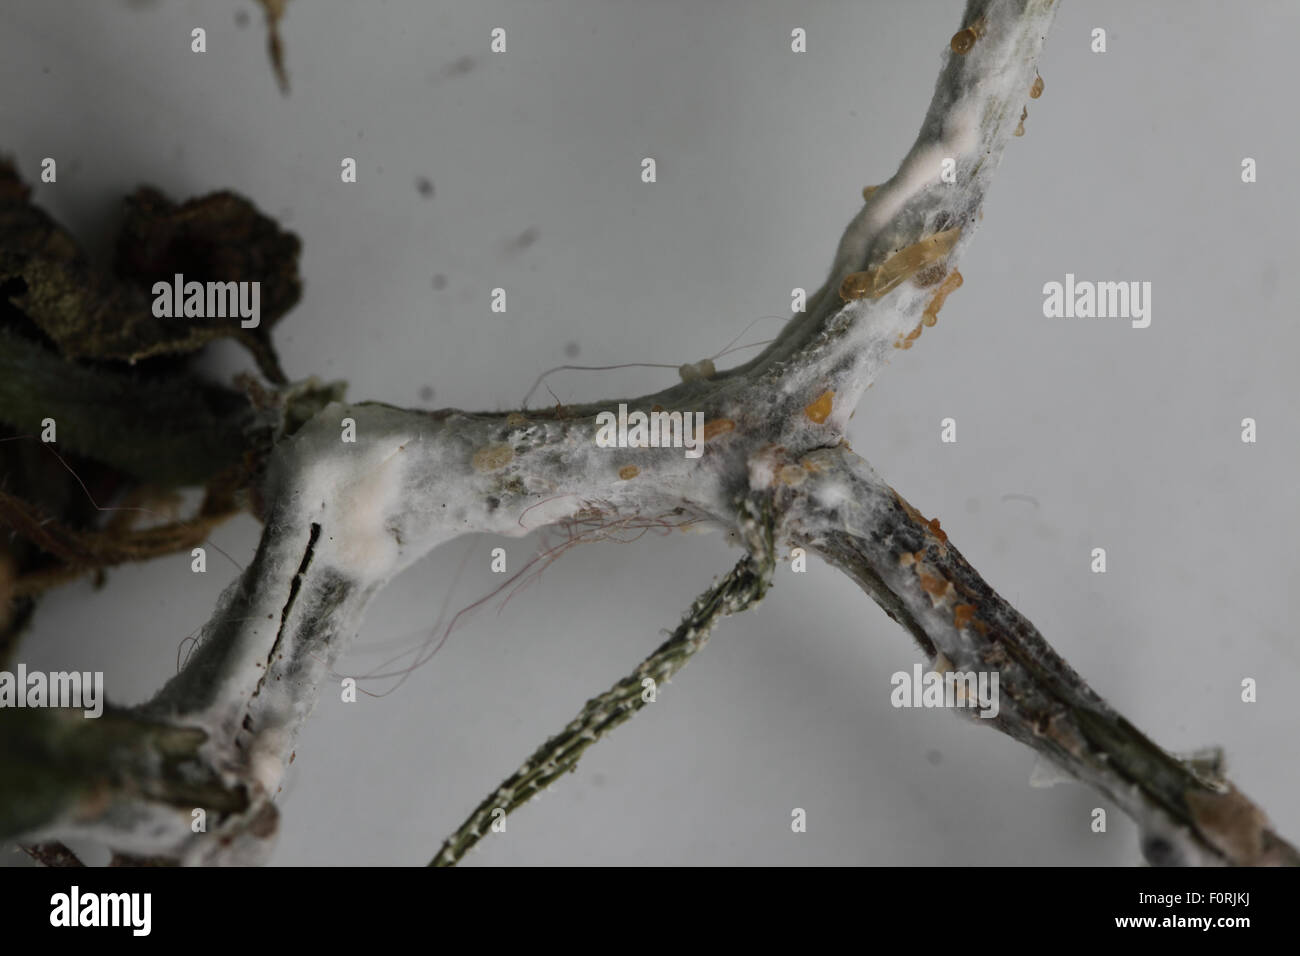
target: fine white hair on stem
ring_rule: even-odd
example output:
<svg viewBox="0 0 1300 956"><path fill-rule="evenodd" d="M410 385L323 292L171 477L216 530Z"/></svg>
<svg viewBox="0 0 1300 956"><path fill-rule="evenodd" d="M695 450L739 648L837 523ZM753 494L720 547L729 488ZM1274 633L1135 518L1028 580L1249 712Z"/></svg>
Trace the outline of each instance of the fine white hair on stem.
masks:
<svg viewBox="0 0 1300 956"><path fill-rule="evenodd" d="M534 382L519 404L520 409L526 409L530 400L540 386L553 374L560 371L606 371L630 368L649 368L680 369L680 364L644 362L630 362L605 365L585 365L565 364L552 367L541 373ZM761 316L752 320L718 352L708 357L710 361L737 351L759 347L768 344L773 340L766 340L739 346L735 345L757 323L766 319L785 320L783 316Z"/></svg>

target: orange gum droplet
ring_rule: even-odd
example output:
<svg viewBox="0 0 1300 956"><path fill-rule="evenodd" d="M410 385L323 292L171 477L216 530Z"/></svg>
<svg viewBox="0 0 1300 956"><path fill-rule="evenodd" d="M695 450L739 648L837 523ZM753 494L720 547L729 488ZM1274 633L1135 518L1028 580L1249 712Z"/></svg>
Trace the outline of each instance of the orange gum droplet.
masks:
<svg viewBox="0 0 1300 956"><path fill-rule="evenodd" d="M735 426L734 421L729 419L721 418L705 422L703 436L704 440L707 441L719 435L724 434L733 430Z"/></svg>
<svg viewBox="0 0 1300 956"><path fill-rule="evenodd" d="M629 480L635 477L639 474L639 470L638 466L632 465L627 465L620 468L618 474L620 479L625 480Z"/></svg>
<svg viewBox="0 0 1300 956"><path fill-rule="evenodd" d="M823 424L831 413L834 393L830 391L825 391L816 399L804 408L805 415L814 423Z"/></svg>
<svg viewBox="0 0 1300 956"><path fill-rule="evenodd" d="M925 326L932 327L937 323L937 316L949 295L963 284L963 278L958 270L953 270L936 292L923 313L922 322Z"/></svg>
<svg viewBox="0 0 1300 956"><path fill-rule="evenodd" d="M1030 97L1036 99L1040 97L1044 89L1044 82L1041 75L1037 75L1031 87L1029 93Z"/></svg>
<svg viewBox="0 0 1300 956"><path fill-rule="evenodd" d="M939 576L932 575L923 570L918 570L918 579L923 591L931 596L932 602L936 603L947 595L950 586L949 582Z"/></svg>
<svg viewBox="0 0 1300 956"><path fill-rule="evenodd" d="M863 187L862 194L864 201L869 201L874 193L879 187L878 185L871 185Z"/></svg>
<svg viewBox="0 0 1300 956"><path fill-rule="evenodd" d="M920 324L908 334L907 338L894 342L894 349L911 349L911 343L920 336L920 329L924 326L931 329L939 319L939 310L944 307L944 302L954 290L962 285L962 273L953 269L933 297L920 318Z"/></svg>
<svg viewBox="0 0 1300 956"><path fill-rule="evenodd" d="M954 35L950 43L952 51L963 55L971 50L978 38L983 35L986 24L986 19L982 16L972 24Z"/></svg>
<svg viewBox="0 0 1300 956"><path fill-rule="evenodd" d="M964 630L974 616L976 609L974 605L966 604L959 604L954 609L954 626L959 630Z"/></svg>

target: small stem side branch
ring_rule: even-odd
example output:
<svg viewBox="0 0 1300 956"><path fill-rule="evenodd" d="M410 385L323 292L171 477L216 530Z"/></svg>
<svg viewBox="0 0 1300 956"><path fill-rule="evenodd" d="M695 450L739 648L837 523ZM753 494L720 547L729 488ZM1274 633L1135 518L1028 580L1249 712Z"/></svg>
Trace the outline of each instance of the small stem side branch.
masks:
<svg viewBox="0 0 1300 956"><path fill-rule="evenodd" d="M771 524L769 520L748 526L757 533L758 548L746 554L730 572L699 596L672 635L631 673L606 692L589 700L576 718L537 749L519 769L492 792L445 842L429 866L453 866L496 824L566 772L573 771L586 749L643 708L653 697L646 690L668 682L707 641L715 624L723 617L743 611L761 600L771 582L775 564Z"/></svg>

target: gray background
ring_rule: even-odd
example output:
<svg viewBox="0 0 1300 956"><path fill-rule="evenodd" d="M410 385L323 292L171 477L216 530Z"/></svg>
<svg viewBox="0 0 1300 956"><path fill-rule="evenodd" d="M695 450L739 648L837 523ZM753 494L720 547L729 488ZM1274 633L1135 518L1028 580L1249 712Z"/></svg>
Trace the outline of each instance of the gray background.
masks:
<svg viewBox="0 0 1300 956"><path fill-rule="evenodd" d="M693 361L716 352L758 316L785 316L792 286L818 287L863 185L884 181L913 141L961 2L293 2L283 28L293 95L276 92L259 13L246 2L5 2L0 10L0 143L35 183L42 156L58 158L58 185L36 185L36 200L102 255L125 192L146 181L181 199L228 186L248 196L303 237L305 296L275 337L289 374L347 378L350 397L410 405L510 408L549 365ZM1293 56L1300 4L1064 2L1040 65L1046 86L1003 164L955 292L934 329L883 373L854 418L849 439L921 511L938 518L966 557L1121 711L1168 749L1226 745L1234 779L1292 840L1300 836L1294 687L1300 675L1290 604L1296 582L1297 330L1286 274L1297 258ZM892 709L888 677L919 659L909 638L846 579L814 561L804 576L783 569L764 607L729 624L650 709L588 753L578 771L484 842L470 863L1125 864L1138 861L1135 828L1113 811L1108 834L1089 833L1089 809L1110 804L1075 784L1033 790L1029 750L941 711ZM277 864L423 863L471 807L592 696L629 671L735 553L717 533L590 545L568 554L508 605L479 612L395 692L346 705L327 693L301 738L284 791ZM140 701L175 671L178 643L202 624L235 569L214 553L203 577L181 556L114 571L102 592L78 582L45 600L23 653L29 667L103 669L115 700ZM425 641L444 600L454 611L497 585L487 554L503 543L516 567L539 541L458 540L409 570L378 598L340 671L360 674ZM1041 286L1065 276L1153 282L1153 321L1044 319ZM558 373L550 385L565 403L642 392L676 380L670 369ZM258 529L247 517L218 529L212 540L245 563ZM233 346L212 362L222 377L249 363ZM508 29L508 53L487 54L491 27ZM488 312L489 289L508 288L509 313ZM1109 573L1089 573L1091 547L1108 548ZM339 183L341 157L358 159L360 182ZM1242 417L1259 420L1259 444L1239 442ZM958 418L958 444L939 443L942 417ZM1109 53L1088 51L1093 26L1108 28ZM1241 157L1258 159L1259 183L1240 183ZM1259 679L1259 703L1240 703L1239 681ZM788 51L793 26L808 29L809 53ZM657 157L659 183L641 184L639 161ZM189 52L192 27L208 29L208 53ZM791 807L808 810L808 833L790 832ZM766 318L748 336L765 339L781 322ZM537 241L521 250L511 242L531 226Z"/></svg>

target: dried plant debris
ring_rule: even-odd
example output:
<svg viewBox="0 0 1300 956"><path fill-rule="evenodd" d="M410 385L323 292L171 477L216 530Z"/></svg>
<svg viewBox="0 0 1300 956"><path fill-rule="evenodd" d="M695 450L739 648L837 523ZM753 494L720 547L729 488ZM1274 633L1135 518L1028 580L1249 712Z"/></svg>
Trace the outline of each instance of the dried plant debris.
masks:
<svg viewBox="0 0 1300 956"><path fill-rule="evenodd" d="M127 220L117 244L117 277L93 266L75 242L58 224L28 201L28 193L9 163L0 162L0 286L5 296L66 358L129 361L192 352L216 338L233 337L250 349L264 374L274 382L286 381L268 337L271 325L298 301L302 289L297 267L300 241L239 196L224 191L176 206L155 190L143 188L128 200ZM156 316L153 284L173 280L176 274L200 283L259 282L260 313L255 326L246 328L241 316Z"/></svg>
<svg viewBox="0 0 1300 956"><path fill-rule="evenodd" d="M198 547L214 525L255 502L251 494L272 443L325 401L341 396L341 386L306 382L269 391L250 375L235 389L205 381L194 371L192 358L205 344L222 337L236 338L253 352L264 375L279 386L285 379L269 340L270 327L300 300L299 240L240 196L225 191L180 204L147 187L128 198L125 222L115 246L114 271L95 267L69 234L29 200L29 192L10 163L0 160L0 665L11 657L40 592L74 577L122 563ZM155 283L173 284L178 273L187 282L256 288L255 323L237 312L193 314L159 309ZM202 505L188 518L165 506L169 488L198 485L207 491Z"/></svg>
<svg viewBox="0 0 1300 956"><path fill-rule="evenodd" d="M282 230L274 220L258 211L250 201L225 190L176 205L152 187L142 187L126 199L127 216L117 242L114 266L117 275L151 295L155 282L181 274L187 282L258 282L260 315L256 328L243 328L240 317L204 318L194 323L204 341L227 336L237 338L255 355L264 374L274 382L286 381L270 343L270 328L299 301L303 287L297 266L302 244L296 234ZM165 320L169 327L191 323L189 319L174 316Z"/></svg>
<svg viewBox="0 0 1300 956"><path fill-rule="evenodd" d="M268 33L268 52L275 75L282 94L287 95L289 91L289 82L284 60L284 51L279 32L279 23L283 17L288 0L258 0L259 5L264 9Z"/></svg>
<svg viewBox="0 0 1300 956"><path fill-rule="evenodd" d="M112 501L131 480L109 467L63 450L58 457L39 441L24 440L15 430L0 426L0 495L32 514L39 514L42 523L57 515L60 525L74 533L92 530L101 516L93 502ZM0 670L15 659L20 634L32 618L43 579L54 584L50 576L57 575L66 568L62 559L48 553L0 513Z"/></svg>

